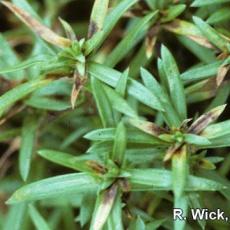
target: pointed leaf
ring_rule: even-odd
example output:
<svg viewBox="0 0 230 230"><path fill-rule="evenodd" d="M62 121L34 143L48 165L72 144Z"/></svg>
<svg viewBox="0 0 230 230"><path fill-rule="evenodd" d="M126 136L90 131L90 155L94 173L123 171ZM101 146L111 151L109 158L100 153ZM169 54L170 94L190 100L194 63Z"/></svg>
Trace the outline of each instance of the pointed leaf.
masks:
<svg viewBox="0 0 230 230"><path fill-rule="evenodd" d="M50 230L50 228L48 224L38 211L31 203L29 206L29 214L33 222L36 227L37 230Z"/></svg>
<svg viewBox="0 0 230 230"><path fill-rule="evenodd" d="M185 142L186 142L190 144L197 145L195 146L199 146L206 145L204 146L211 144L211 142L206 138L205 137L192 134L184 134Z"/></svg>
<svg viewBox="0 0 230 230"><path fill-rule="evenodd" d="M164 129L151 122L146 121L142 120L134 119L129 119L129 123L135 127L151 135L158 137L159 135L167 133L168 132Z"/></svg>
<svg viewBox="0 0 230 230"><path fill-rule="evenodd" d="M19 168L21 176L24 181L26 181L29 175L29 173L31 166L31 161L34 147L35 143L36 131L38 124L38 119L36 116L32 116L30 115L25 118L23 123L21 141L20 145L19 160Z"/></svg>
<svg viewBox="0 0 230 230"><path fill-rule="evenodd" d="M90 38L97 32L101 30L102 30L104 23L107 12L109 5L109 0L95 0L94 3L93 8L91 14L89 27L88 32L88 37Z"/></svg>
<svg viewBox="0 0 230 230"><path fill-rule="evenodd" d="M87 156L81 156L77 157L69 154L57 151L45 149L43 150L39 150L38 153L41 156L46 159L50 161L69 168L80 171L87 172L95 172L97 168L100 172L105 170L102 166L95 161L94 161L87 159Z"/></svg>
<svg viewBox="0 0 230 230"><path fill-rule="evenodd" d="M123 165L125 156L125 152L127 143L126 136L126 129L123 123L124 122L120 122L117 127L116 130L114 141L113 152L112 159L116 162L117 162L121 165Z"/></svg>
<svg viewBox="0 0 230 230"><path fill-rule="evenodd" d="M61 47L67 47L71 45L71 41L58 35L51 30L47 27L42 24L36 19L33 18L29 13L13 4L9 2L4 1L0 2L2 3L8 8L17 16L18 16L20 20L21 20L31 29L45 40L50 43Z"/></svg>
<svg viewBox="0 0 230 230"><path fill-rule="evenodd" d="M137 114L133 109L127 102L127 101L120 96L115 90L105 85L103 85L103 87L105 91L107 96L110 101L113 108L122 113L125 115L132 117L137 117Z"/></svg>
<svg viewBox="0 0 230 230"><path fill-rule="evenodd" d="M135 24L127 33L126 35L110 54L108 56L106 60L105 64L110 67L114 67L118 62L122 60L122 59L136 44L139 40L139 39L141 35L141 38L146 34L147 30L146 30L150 25L149 21L157 14L157 10L156 12L148 14L137 22ZM149 22L149 26L148 24Z"/></svg>
<svg viewBox="0 0 230 230"><path fill-rule="evenodd" d="M228 50L227 47L227 41L220 35L219 35L217 31L210 26L204 21L201 18L194 16L193 19L195 23L206 38L213 44L217 47L224 52L226 52Z"/></svg>
<svg viewBox="0 0 230 230"><path fill-rule="evenodd" d="M138 130L127 129L127 141L131 143L141 143L157 145L167 145L167 143L159 139L144 133ZM113 128L109 128L105 129L99 129L92 131L88 133L84 136L85 138L94 141L110 141L114 140L115 133L115 129Z"/></svg>
<svg viewBox="0 0 230 230"><path fill-rule="evenodd" d="M101 230L103 227L110 213L117 195L117 185L114 184L113 186L108 189L102 192L102 194L100 194L96 202L96 205L95 210L93 215L92 220L90 227L90 230Z"/></svg>
<svg viewBox="0 0 230 230"><path fill-rule="evenodd" d="M193 7L199 7L203 6L212 5L224 3L230 2L230 0L194 0L192 4Z"/></svg>
<svg viewBox="0 0 230 230"><path fill-rule="evenodd" d="M170 95L172 99L172 101L179 115L181 120L183 120L187 118L187 112L185 95L183 85L180 79L180 74L176 63L172 55L168 49L164 46L162 46L161 50L161 54L163 63L164 71L165 71L169 87Z"/></svg>
<svg viewBox="0 0 230 230"><path fill-rule="evenodd" d="M51 80L36 80L30 82L24 83L10 90L4 94L0 97L0 116L2 116L5 111L17 101L21 99L35 90L43 86L47 85L50 81Z"/></svg>
<svg viewBox="0 0 230 230"><path fill-rule="evenodd" d="M155 79L148 71L143 68L141 68L141 76L144 83L146 87L147 88L156 96L164 109L165 112L162 112L162 114L166 123L171 127L179 127L180 123L180 119L178 115L174 109L167 94L164 89L162 89L160 85Z"/></svg>
<svg viewBox="0 0 230 230"><path fill-rule="evenodd" d="M12 204L21 202L30 201L34 201L44 199L55 198L53 197L68 196L74 194L85 192L89 190L93 190L97 188L97 182L90 176L84 173L74 173L58 176L53 177L28 184L22 187L15 192L7 202L8 204Z"/></svg>
<svg viewBox="0 0 230 230"><path fill-rule="evenodd" d="M128 94L135 98L139 101L145 104L154 109L163 111L163 109L158 100L150 91L137 81L130 79L128 79ZM116 87L119 78L121 74L121 73L115 70L108 67L106 67L102 65L94 63L90 63L88 67L89 68L88 70L92 77L94 77L109 85L113 87Z"/></svg>
<svg viewBox="0 0 230 230"><path fill-rule="evenodd" d="M129 8L137 2L137 0L124 0L120 2L119 3L116 7L112 9L108 15L106 17L104 21L103 30L97 33L90 39L86 42L86 46L85 47L86 51L86 55L90 53L92 52L90 51L97 49L102 43L106 38L108 35L112 30L118 21Z"/></svg>
<svg viewBox="0 0 230 230"><path fill-rule="evenodd" d="M101 118L102 123L104 127L107 127L112 126L115 124L113 112L110 101L108 100L108 96L107 96L102 84L100 81L94 78L91 78L91 83L93 91L93 94L96 101L98 111Z"/></svg>
<svg viewBox="0 0 230 230"><path fill-rule="evenodd" d="M172 171L173 189L175 199L179 199L182 198L186 187L187 179L189 174L188 170L187 153L187 148L185 144L184 146L175 153L172 158Z"/></svg>
<svg viewBox="0 0 230 230"><path fill-rule="evenodd" d="M221 105L204 114L194 121L191 125L188 130L188 132L196 134L198 134L203 130L211 123L217 120L218 118L224 110L226 106L227 105Z"/></svg>

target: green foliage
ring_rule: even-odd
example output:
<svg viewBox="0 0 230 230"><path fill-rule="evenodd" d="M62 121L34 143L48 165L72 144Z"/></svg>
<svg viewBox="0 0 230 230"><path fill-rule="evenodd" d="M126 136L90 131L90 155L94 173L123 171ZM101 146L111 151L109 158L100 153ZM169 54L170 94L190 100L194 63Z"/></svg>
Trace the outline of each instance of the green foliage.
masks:
<svg viewBox="0 0 230 230"><path fill-rule="evenodd" d="M230 188L229 180L230 166L228 152L230 145L230 125L228 103L230 90L229 73L230 65L229 0L196 0L192 1L148 0L141 1L133 0L57 1L45 0L41 5L40 1L13 0L1 1L0 12L1 17L0 28L0 112L1 120L0 145L2 152L0 158L0 210L0 228L6 230L88 229L93 230L211 229L229 229L229 223L224 221L198 220L191 220L191 208L221 209L227 216L229 212ZM172 207L182 209L186 220L174 220ZM73 16L77 15L77 22Z"/></svg>

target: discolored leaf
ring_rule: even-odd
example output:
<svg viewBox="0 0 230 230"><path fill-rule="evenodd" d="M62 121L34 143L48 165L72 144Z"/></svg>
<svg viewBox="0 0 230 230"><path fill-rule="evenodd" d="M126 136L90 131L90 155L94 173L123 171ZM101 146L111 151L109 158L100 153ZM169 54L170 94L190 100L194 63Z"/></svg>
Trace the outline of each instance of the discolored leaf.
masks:
<svg viewBox="0 0 230 230"><path fill-rule="evenodd" d="M213 48L213 47L206 37L205 37L195 25L187 21L177 19L170 23L165 25L164 28L174 33L185 36L190 39L204 47L209 48Z"/></svg>
<svg viewBox="0 0 230 230"><path fill-rule="evenodd" d="M88 156L88 159L87 160L87 156L78 156L78 157L65 153L57 151L45 149L43 150L39 150L38 153L41 156L46 159L50 161L69 168L80 171L87 172L93 172L100 173L105 172L105 168L101 165L95 161L90 160Z"/></svg>
<svg viewBox="0 0 230 230"><path fill-rule="evenodd" d="M151 135L158 137L159 135L167 133L167 130L164 129L151 122L146 121L142 120L134 119L129 119L129 123L135 127Z"/></svg>
<svg viewBox="0 0 230 230"><path fill-rule="evenodd" d="M223 111L225 109L226 105L221 105L223 106L219 106L206 113L201 116L196 120L192 123L188 130L188 132L196 134L198 134L202 131L211 123L215 121L216 121Z"/></svg>
<svg viewBox="0 0 230 230"><path fill-rule="evenodd" d="M96 206L93 214L92 221L90 226L90 230L101 230L103 227L110 213L117 195L117 188L118 190L116 183L109 188L101 193L98 198L96 202Z"/></svg>
<svg viewBox="0 0 230 230"><path fill-rule="evenodd" d="M93 8L91 14L89 27L88 32L88 38L90 38L97 32L101 30L102 30L106 16L109 4L109 0L95 0L94 3Z"/></svg>
<svg viewBox="0 0 230 230"><path fill-rule="evenodd" d="M194 16L193 19L195 23L198 27L204 36L214 45L224 52L228 51L227 50L227 41L214 29L210 26L204 21L201 18Z"/></svg>
<svg viewBox="0 0 230 230"><path fill-rule="evenodd" d="M71 42L70 40L62 37L58 35L51 30L47 27L42 24L36 19L35 19L28 13L24 10L9 2L3 1L0 2L5 5L8 8L17 16L31 29L45 40L50 43L57 46L61 47L63 47L61 48L70 46Z"/></svg>

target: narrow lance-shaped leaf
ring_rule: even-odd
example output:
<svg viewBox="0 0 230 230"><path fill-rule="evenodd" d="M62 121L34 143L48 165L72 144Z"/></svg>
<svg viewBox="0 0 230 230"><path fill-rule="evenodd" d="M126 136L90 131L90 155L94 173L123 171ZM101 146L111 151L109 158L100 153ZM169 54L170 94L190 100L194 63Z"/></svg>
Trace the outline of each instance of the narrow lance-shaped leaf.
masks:
<svg viewBox="0 0 230 230"><path fill-rule="evenodd" d="M73 29L70 24L61 18L59 18L59 20L61 23L63 27L68 38L69 39L72 41L77 40L76 36Z"/></svg>
<svg viewBox="0 0 230 230"><path fill-rule="evenodd" d="M130 143L144 143L146 144L159 145L161 146L166 145L167 147L168 143L161 140L160 139L142 132L138 130L127 129L127 141ZM116 129L114 128L107 128L105 129L100 129L94 130L86 134L84 137L87 139L95 141L113 141L114 139Z"/></svg>
<svg viewBox="0 0 230 230"><path fill-rule="evenodd" d="M88 37L90 38L97 32L103 29L104 22L107 12L109 4L109 0L95 0L94 3L90 19L90 22L88 32Z"/></svg>
<svg viewBox="0 0 230 230"><path fill-rule="evenodd" d="M195 16L194 15L193 19L195 23L198 27L200 30L209 41L217 47L224 52L228 51L227 50L227 42L223 37L218 34L219 33L200 18Z"/></svg>
<svg viewBox="0 0 230 230"><path fill-rule="evenodd" d="M185 142L190 143L188 144L193 144L197 146L199 146L206 145L204 146L211 144L211 142L205 137L199 136L194 134L186 133L188 134L184 134L184 138Z"/></svg>
<svg viewBox="0 0 230 230"><path fill-rule="evenodd" d="M180 79L180 74L176 63L172 55L168 49L164 46L162 46L161 50L161 54L165 73L168 81L169 87L170 95L173 101L173 103L182 121L183 120L187 118L186 100L183 85Z"/></svg>
<svg viewBox="0 0 230 230"><path fill-rule="evenodd" d="M168 95L165 91L167 87L167 85L165 85L165 89L163 89L153 76L146 70L143 68L141 68L141 76L143 81L145 85L158 99L164 109L164 112L161 112L162 115L165 121L169 127L178 127L180 124L180 120L179 116L173 107L170 100ZM160 69L159 72L161 72L162 71ZM160 74L161 75L163 73L160 73Z"/></svg>
<svg viewBox="0 0 230 230"><path fill-rule="evenodd" d="M128 86L127 88L128 94L137 99L137 100L150 107L157 110L164 111L164 110L155 95L152 94L148 89L138 82L129 78L128 81ZM121 74L120 72L115 70L108 67L102 66L104 65L94 63L90 63L88 66L88 70L92 77L94 77L109 85L113 87L116 87L119 78Z"/></svg>
<svg viewBox="0 0 230 230"><path fill-rule="evenodd" d="M25 182L27 180L31 166L31 162L33 151L35 145L35 141L36 131L38 124L38 120L37 116L36 116L31 115L26 117L23 123L22 132L21 142L20 146L19 159L19 168L21 176Z"/></svg>
<svg viewBox="0 0 230 230"><path fill-rule="evenodd" d="M151 24L150 21L157 13L157 11L153 13L151 13L147 15L141 19L128 31L126 35L110 54L108 56L106 60L105 64L110 67L114 67L130 50L138 41L138 39L140 36L144 36L147 30L146 30L149 22L149 26Z"/></svg>
<svg viewBox="0 0 230 230"><path fill-rule="evenodd" d="M53 177L28 184L18 189L10 198L7 202L7 204L11 204L28 201L34 201L44 199L55 198L53 197L68 196L74 194L85 192L90 190L94 190L98 187L98 182L90 176L84 173L74 173L58 176Z"/></svg>
<svg viewBox="0 0 230 230"><path fill-rule="evenodd" d="M192 123L188 130L188 132L196 134L198 134L203 130L211 123L217 120L218 118L224 110L226 106L227 105L221 105L204 114L197 119L197 120Z"/></svg>
<svg viewBox="0 0 230 230"><path fill-rule="evenodd" d="M25 83L24 83L10 90L0 97L0 116L3 115L4 112L17 101L21 99L32 92L41 87L46 85L51 81L49 80L37 80Z"/></svg>
<svg viewBox="0 0 230 230"><path fill-rule="evenodd" d="M199 194L195 193L191 193L189 194L188 195L188 201L190 208L197 209L202 209L202 204L201 206L200 198ZM203 230L205 230L206 220L202 219L203 220L199 219L198 222L202 229Z"/></svg>
<svg viewBox="0 0 230 230"><path fill-rule="evenodd" d="M33 60L32 56L30 60L27 60L18 64L11 66L3 68L1 68L0 73L0 74L4 74L3 75L8 73L15 72L31 67L35 65L37 65L44 62L43 60L39 60L39 59L40 58L36 57L35 56Z"/></svg>
<svg viewBox="0 0 230 230"><path fill-rule="evenodd" d="M194 0L192 4L193 7L198 7L212 5L224 3L230 2L230 0Z"/></svg>
<svg viewBox="0 0 230 230"><path fill-rule="evenodd" d="M98 197L96 203L95 209L93 214L92 221L90 226L90 230L101 230L103 227L110 213L114 203L117 193L118 188L116 184L114 184L109 188L101 193Z"/></svg>
<svg viewBox="0 0 230 230"><path fill-rule="evenodd" d="M136 191L146 191L150 190L154 191L161 190L172 190L173 188L172 176L172 172L167 170L157 169L127 169L129 170L125 170L122 174L127 177L128 181L129 181L131 186L131 190ZM226 188L225 186L215 181L199 177L189 175L187 181L186 185L184 188L185 191L212 191L221 190Z"/></svg>
<svg viewBox="0 0 230 230"><path fill-rule="evenodd" d="M44 218L32 204L30 204L29 207L29 214L32 220L32 221L36 227L37 230L50 230L50 228L48 224Z"/></svg>
<svg viewBox="0 0 230 230"><path fill-rule="evenodd" d="M94 97L96 101L98 111L101 118L102 123L104 127L107 127L112 126L115 124L113 112L111 104L105 91L103 87L102 88L102 83L98 80L94 78L91 78L91 83Z"/></svg>
<svg viewBox="0 0 230 230"><path fill-rule="evenodd" d="M173 186L173 190L175 198L175 199L180 198L181 198L185 190L186 184L187 182L188 172L189 174L188 170L187 153L187 149L186 145L184 145L176 152L174 154L172 158L172 172Z"/></svg>
<svg viewBox="0 0 230 230"><path fill-rule="evenodd" d="M13 49L9 43L1 33L0 34L0 74L3 75L4 78L12 80L19 80L24 78L24 73L23 71L19 71L9 74L6 73L10 70L7 68L8 71L5 72L1 70L6 70L6 66L10 66L13 68L14 66L19 64L19 60L16 54Z"/></svg>
<svg viewBox="0 0 230 230"><path fill-rule="evenodd" d="M135 111L133 109L127 102L127 101L120 96L115 90L105 85L103 85L103 87L109 100L110 101L113 108L122 113L125 115L132 117L137 117L137 115Z"/></svg>
<svg viewBox="0 0 230 230"><path fill-rule="evenodd" d="M183 20L175 19L173 22L165 25L164 28L172 32L177 34L182 35L195 42L205 47L210 49L214 48L210 42L208 40L193 23L188 22Z"/></svg>
<svg viewBox="0 0 230 230"><path fill-rule="evenodd" d="M206 128L202 131L201 135L211 139L223 136L230 134L230 120L228 120L214 124L211 125Z"/></svg>
<svg viewBox="0 0 230 230"><path fill-rule="evenodd" d="M28 13L24 10L9 2L4 1L0 2L2 3L8 8L16 15L31 29L45 40L50 43L63 48L63 47L67 47L71 45L71 41L68 39L60 36L55 33L47 27L42 24L36 19L35 19Z"/></svg>
<svg viewBox="0 0 230 230"><path fill-rule="evenodd" d="M122 230L124 229L122 219L122 204L121 197L120 193L118 193L114 202L113 207L107 220L107 226L108 230Z"/></svg>
<svg viewBox="0 0 230 230"><path fill-rule="evenodd" d="M114 141L113 152L112 159L114 159L114 161L120 163L118 164L123 165L125 157L126 143L127 145L126 134L126 129L122 121L117 125Z"/></svg>
<svg viewBox="0 0 230 230"><path fill-rule="evenodd" d="M138 1L136 0L124 0L120 2L119 3L106 17L104 21L103 30L98 32L90 39L86 42L86 46L85 47L86 51L86 55L90 53L92 52L90 51L97 49L102 43L106 38L108 35L112 30L120 18L121 18L125 11L126 11L133 5Z"/></svg>
<svg viewBox="0 0 230 230"><path fill-rule="evenodd" d="M151 135L158 137L159 135L167 133L167 130L164 129L151 122L146 121L142 120L134 119L129 119L129 123L134 126L143 131Z"/></svg>
<svg viewBox="0 0 230 230"><path fill-rule="evenodd" d="M212 24L219 24L217 23L228 21L230 19L229 8L230 7L223 7L225 8L221 8L217 10L212 14L211 14L207 20L207 23Z"/></svg>
<svg viewBox="0 0 230 230"><path fill-rule="evenodd" d="M127 84L129 72L129 69L127 69L123 72L125 73L122 73L118 81L115 89L117 93L119 93L123 98L125 95L125 93L127 88Z"/></svg>
<svg viewBox="0 0 230 230"><path fill-rule="evenodd" d="M219 67L220 67L223 62L221 61L217 61L206 65L195 67L188 70L181 74L181 79L186 82L190 82L205 79L211 77L215 77L215 76L218 72Z"/></svg>
<svg viewBox="0 0 230 230"><path fill-rule="evenodd" d="M53 150L43 149L45 150L39 150L38 153L41 156L46 159L50 161L69 168L80 171L87 172L92 172L103 173L105 172L105 168L101 165L95 161L87 159L87 157L82 156L77 157L69 154Z"/></svg>
<svg viewBox="0 0 230 230"><path fill-rule="evenodd" d="M38 96L32 96L32 97L25 101L25 104L30 106L34 108L42 109L52 111L61 111L69 109L71 106L69 102L65 101L58 100L44 97Z"/></svg>
<svg viewBox="0 0 230 230"><path fill-rule="evenodd" d="M21 203L23 204L17 204L10 207L4 222L3 230L10 230L8 229L15 230L21 230L22 225L25 219L25 218L27 211L27 204L25 203Z"/></svg>
<svg viewBox="0 0 230 230"><path fill-rule="evenodd" d="M183 219L177 218L176 219L174 222L174 229L179 230L184 230L186 225L186 220L188 212L188 202L187 195L183 195L179 197L175 197L174 202L174 208L177 209L182 210L183 215Z"/></svg>
<svg viewBox="0 0 230 230"><path fill-rule="evenodd" d="M172 20L178 16L186 9L186 5L184 4L179 4L170 6L169 7L166 11L166 16L163 17L161 21L165 23L166 22L172 21Z"/></svg>

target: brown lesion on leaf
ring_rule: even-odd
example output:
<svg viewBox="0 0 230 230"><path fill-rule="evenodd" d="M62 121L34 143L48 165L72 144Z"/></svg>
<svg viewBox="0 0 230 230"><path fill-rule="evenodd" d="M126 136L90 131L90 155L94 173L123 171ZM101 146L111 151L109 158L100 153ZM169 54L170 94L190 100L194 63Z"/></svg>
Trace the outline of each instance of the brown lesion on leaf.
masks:
<svg viewBox="0 0 230 230"><path fill-rule="evenodd" d="M207 48L215 49L215 48L205 37L192 34L185 34L181 32L180 33L181 21L176 19L175 20L171 22L164 25L163 27L167 30L174 33L183 35L195 42Z"/></svg>
<svg viewBox="0 0 230 230"><path fill-rule="evenodd" d="M189 128L188 131L189 133L200 134L208 125L216 120L220 115L223 111L225 109L226 105L221 105L223 106L219 106L206 113L201 116L195 121L192 124Z"/></svg>
<svg viewBox="0 0 230 230"><path fill-rule="evenodd" d="M180 153L180 150L184 144L182 143L177 143L169 147L167 151L165 156L164 157L163 161L165 162L169 161L172 157L174 155Z"/></svg>
<svg viewBox="0 0 230 230"><path fill-rule="evenodd" d="M145 41L146 54L147 58L150 58L152 56L155 44L156 44L157 36L160 30L160 23L158 23L150 29L147 34Z"/></svg>
<svg viewBox="0 0 230 230"><path fill-rule="evenodd" d="M95 161L91 160L87 160L89 161L86 161L86 165L95 172L100 174L104 174L108 171L107 170L106 168Z"/></svg>
<svg viewBox="0 0 230 230"><path fill-rule="evenodd" d="M80 92L86 83L87 81L87 76L85 76L81 77L77 70L76 72L75 70L74 74L74 78L73 76L74 81L71 94L71 98L70 98L72 109L76 108L75 107L75 104Z"/></svg>
<svg viewBox="0 0 230 230"><path fill-rule="evenodd" d="M91 20L89 25L88 34L88 39L90 39L95 33L99 31L99 29L96 23L92 20Z"/></svg>
<svg viewBox="0 0 230 230"><path fill-rule="evenodd" d="M138 120L133 119L129 119L130 124L139 129L145 132L146 133L147 133L154 136L158 136L162 134L168 133L168 131L166 129L162 128L151 122Z"/></svg>
<svg viewBox="0 0 230 230"><path fill-rule="evenodd" d="M105 193L103 201L104 204L111 203L111 201L113 202L117 193L118 186L117 185L117 184L113 184L112 186L105 191Z"/></svg>

